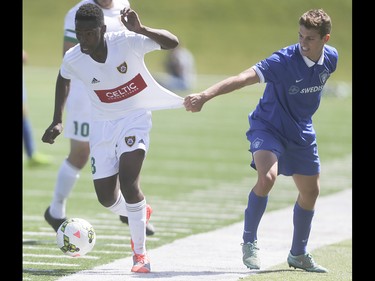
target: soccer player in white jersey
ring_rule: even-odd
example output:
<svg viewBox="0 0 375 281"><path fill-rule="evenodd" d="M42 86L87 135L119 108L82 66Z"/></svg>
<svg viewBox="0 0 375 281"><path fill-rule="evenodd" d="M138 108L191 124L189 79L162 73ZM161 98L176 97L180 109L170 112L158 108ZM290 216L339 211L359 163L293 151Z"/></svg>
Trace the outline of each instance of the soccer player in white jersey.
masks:
<svg viewBox="0 0 375 281"><path fill-rule="evenodd" d="M49 207L45 211L44 216L46 220L56 232L63 221L67 220L66 213L66 206L68 198L80 175L80 172L87 163L90 151L89 148L90 118L90 103L85 85L79 79L72 79L70 85L70 91L66 105L66 116L64 132L64 136L70 139L70 150L67 157L60 166L54 189L54 194ZM63 54L78 43L75 32L75 13L82 4L87 3L97 4L103 11L105 23L107 27L107 32L124 30L125 28L121 21L120 12L124 7L130 7L128 0L83 0L70 9L66 15L64 21L64 35ZM152 224L148 223L146 227L146 235L153 235L155 230ZM127 224L129 219L125 216L120 216L120 220ZM148 206L150 212L153 210Z"/></svg>
<svg viewBox="0 0 375 281"><path fill-rule="evenodd" d="M149 134L152 126L151 111L163 109L183 107L183 99L156 83L144 64L144 54L155 50L174 49L179 43L178 38L168 30L151 28L142 24L136 12L128 7L121 10L121 21L129 31L106 32L103 11L96 5L87 2L78 8L75 18L75 30L79 44L68 50L63 59L57 79L53 120L42 137L43 142L52 144L63 129L62 120L65 101L69 93L70 79L80 79L89 90L88 95L91 103L90 142L91 167L94 185L98 200L103 206L116 214L128 216L134 263L131 272L150 273L150 263L146 249L146 224L149 217L147 216L146 199L140 187L140 174L143 162L149 147ZM116 183L118 177L120 186Z"/></svg>
<svg viewBox="0 0 375 281"><path fill-rule="evenodd" d="M269 193L274 185L278 175L292 176L299 193L294 206L293 222L294 228L292 244L287 260L289 266L302 269L310 272L327 272L327 269L317 264L306 250L311 228L315 205L320 189L319 177L320 171L320 163L315 131L312 122L312 117L319 106L323 88L331 74L335 71L338 59L338 53L335 48L325 44L330 40L331 20L328 14L321 9L313 9L304 13L299 20L299 43L288 46L275 52L270 56L237 75L224 79L200 93L192 94L185 97L184 105L187 111L199 112L207 101L217 96L257 83L266 83L264 93L255 109L248 116L250 127L246 134L250 144L250 150L253 159L251 165L257 172L258 178L248 197L248 204L244 214L244 226L242 247L243 257L243 262L249 269L260 269L260 262L257 232L260 221L266 209Z"/></svg>

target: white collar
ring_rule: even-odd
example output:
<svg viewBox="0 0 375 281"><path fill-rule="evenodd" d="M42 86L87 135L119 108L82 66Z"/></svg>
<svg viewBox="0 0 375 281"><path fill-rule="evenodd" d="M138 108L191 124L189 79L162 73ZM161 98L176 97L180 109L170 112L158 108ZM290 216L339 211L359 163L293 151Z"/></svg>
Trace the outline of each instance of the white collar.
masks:
<svg viewBox="0 0 375 281"><path fill-rule="evenodd" d="M307 57L302 55L304 61L308 67L311 67L315 65L315 62L311 60ZM322 65L323 65L324 59L324 48L323 48L321 56L318 61L317 64ZM302 54L301 48L300 44L298 45L300 53Z"/></svg>

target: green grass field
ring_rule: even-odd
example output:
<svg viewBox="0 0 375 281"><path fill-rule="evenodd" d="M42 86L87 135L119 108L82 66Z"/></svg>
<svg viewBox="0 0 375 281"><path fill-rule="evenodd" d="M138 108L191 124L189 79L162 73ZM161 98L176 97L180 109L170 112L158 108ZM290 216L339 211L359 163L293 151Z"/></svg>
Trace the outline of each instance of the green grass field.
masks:
<svg viewBox="0 0 375 281"><path fill-rule="evenodd" d="M298 42L298 18L302 13L311 8L324 8L330 15L333 22L331 38L329 42L338 49L340 55L339 66L335 74L331 79L341 81L351 81L352 77L352 0L289 0L285 1L265 0L258 2L250 0L160 0L156 2L152 0L128 0L138 13L143 24L154 27L165 28L176 34L184 45L191 50L196 60L198 74L205 74L228 75L240 72L280 48ZM59 67L62 55L63 25L64 14L79 0L52 1L48 0L23 0L23 46L30 54L30 65ZM157 71L162 71L162 62L165 52L153 52L147 58L150 70Z"/></svg>
<svg viewBox="0 0 375 281"><path fill-rule="evenodd" d="M247 200L247 195L255 180L255 172L249 168L250 155L247 150L248 144L245 135L247 128L247 113L254 107L260 96L263 89L261 85L239 91L235 94L220 97L208 104L202 112L193 114L182 109L155 111L153 115L153 128L151 134L151 145L142 173L142 187L154 211L152 221L157 229L157 234L148 239L148 247L152 249L186 236L211 230L241 221ZM96 245L92 253L83 259L73 260L64 256L56 246L54 232L44 220L43 214L51 199L58 168L68 151L68 141L60 135L54 145L41 143L40 138L51 120L54 95L54 83L57 69L27 66L25 70L25 81L28 88L28 105L35 132L38 150L53 157L54 161L52 166L41 168L29 168L24 165L23 174L23 270L24 280L55 280L60 276L109 262L130 255L128 227L122 224L117 217L102 207L97 201L88 167L84 169L68 203L67 212L68 217L83 217L94 225L98 236ZM315 118L315 122L323 166L321 196L327 195L351 187L351 145L352 141L351 116L351 97L341 98L326 96L322 101L321 107ZM279 209L293 204L297 193L290 178L280 177L272 193L267 211ZM349 280L351 272L346 266L342 271L330 273L332 280ZM346 249L346 264L350 263L350 247L345 243L333 247ZM336 261L336 253L334 257L323 264L328 267ZM218 77L201 79L206 83L213 83ZM345 279L336 279L342 272L345 272ZM302 280L305 275L298 273Z"/></svg>
<svg viewBox="0 0 375 281"><path fill-rule="evenodd" d="M179 35L184 43L195 54L198 70L198 83L195 90L201 90L224 77L239 72L283 46L298 41L297 19L303 11L312 7L321 7L327 10L334 21L331 43L339 49L340 57L339 66L327 85L328 92L314 118L322 164L321 185L321 197L352 187L352 114L351 77L352 3L348 0L294 0L282 1L266 0L259 2L244 0L229 1L221 0L158 0L157 5L149 0L130 0L133 7L140 14L142 22L148 25L167 28ZM153 112L153 128L151 132L151 146L142 171L142 188L154 210L152 221L158 233L148 238L148 248L153 249L183 237L216 229L242 220L248 192L256 180L255 171L249 168L250 156L245 133L248 128L247 115L255 106L262 93L263 85L256 85L216 99L207 104L202 112L193 114L181 109L158 111ZM29 62L24 69L24 76L28 94L27 103L38 150L53 157L53 165L41 168L29 168L24 164L22 177L23 251L23 280L34 281L53 281L64 275L103 264L131 255L128 227L120 222L119 218L102 207L97 201L88 165L84 168L68 202L67 216L85 218L93 224L97 234L97 242L93 251L86 258L72 259L64 256L55 244L55 235L51 227L44 221L43 214L51 200L58 169L69 149L68 140L60 135L54 145L41 143L41 136L51 121L53 109L55 81L62 52L63 15L76 1L23 0L23 47L29 52ZM326 281L352 280L352 240L318 249L312 253L316 259L331 271L323 277ZM280 177L272 191L267 211L275 210L294 204L297 193L291 178ZM275 267L273 271L250 276L247 280L296 280L301 281L322 280L322 275L288 270L286 263ZM161 64L162 54L151 54L145 59L153 73L162 71Z"/></svg>

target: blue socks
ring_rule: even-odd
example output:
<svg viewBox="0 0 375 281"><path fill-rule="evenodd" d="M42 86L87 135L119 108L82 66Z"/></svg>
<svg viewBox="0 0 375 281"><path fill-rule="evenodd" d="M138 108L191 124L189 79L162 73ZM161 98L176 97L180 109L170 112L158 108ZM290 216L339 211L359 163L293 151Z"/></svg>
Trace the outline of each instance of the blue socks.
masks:
<svg viewBox="0 0 375 281"><path fill-rule="evenodd" d="M311 225L314 214L314 210L305 210L300 207L296 201L294 206L293 217L293 222L294 228L292 244L291 250L291 254L295 256L301 255L306 253L306 248L308 241L311 229ZM248 205L245 211L244 227L243 238L244 243L253 242L257 239L257 230L261 219L266 209L267 204L268 200L268 196L264 197L257 196L253 191L251 191L248 198Z"/></svg>
<svg viewBox="0 0 375 281"><path fill-rule="evenodd" d="M311 224L314 214L314 210L305 210L300 207L296 201L294 208L293 219L294 230L291 250L291 254L295 256L301 255L306 253L306 248L308 241L311 229Z"/></svg>
<svg viewBox="0 0 375 281"><path fill-rule="evenodd" d="M264 197L257 196L252 190L248 197L248 205L245 211L244 227L243 238L244 243L253 242L257 239L257 230L261 219L266 209L267 204L268 200L268 196Z"/></svg>

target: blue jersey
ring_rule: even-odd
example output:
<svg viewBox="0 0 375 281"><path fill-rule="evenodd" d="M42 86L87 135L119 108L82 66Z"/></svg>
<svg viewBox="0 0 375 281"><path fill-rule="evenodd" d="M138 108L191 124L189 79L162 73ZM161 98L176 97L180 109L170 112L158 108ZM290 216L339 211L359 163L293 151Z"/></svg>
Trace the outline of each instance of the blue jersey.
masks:
<svg viewBox="0 0 375 281"><path fill-rule="evenodd" d="M261 82L267 83L263 95L258 104L253 112L249 114L249 120L251 125L251 129L262 129L267 128L268 131L303 146L308 146L315 141L315 132L312 122L312 117L318 108L320 103L322 91L324 86L331 74L335 71L338 59L338 53L336 49L325 44L321 58L316 63L301 55L299 43L284 48L274 53L269 57L259 62L253 66L259 77Z"/></svg>

